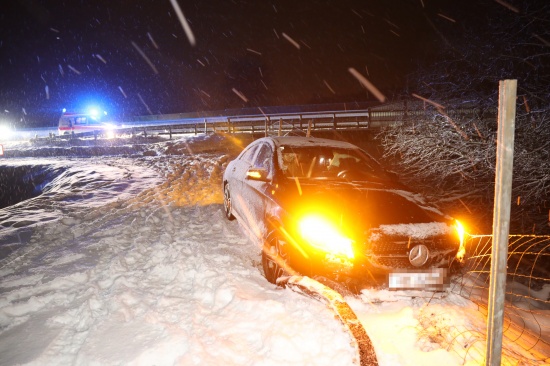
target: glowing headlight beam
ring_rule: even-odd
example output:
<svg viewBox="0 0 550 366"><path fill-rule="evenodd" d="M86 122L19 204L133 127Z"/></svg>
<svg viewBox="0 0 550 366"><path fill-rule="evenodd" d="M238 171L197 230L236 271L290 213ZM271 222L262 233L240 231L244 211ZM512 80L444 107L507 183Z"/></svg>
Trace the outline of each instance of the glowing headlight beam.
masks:
<svg viewBox="0 0 550 366"><path fill-rule="evenodd" d="M460 242L458 252L457 250L456 258L460 261L462 262L464 258L465 254L465 245L464 245L466 233L464 226L457 220L455 220L455 229Z"/></svg>
<svg viewBox="0 0 550 366"><path fill-rule="evenodd" d="M353 259L354 255L352 248L352 240L342 235L332 223L322 217L314 216L308 216L301 220L299 224L299 229L303 238L312 246L330 253L343 255Z"/></svg>

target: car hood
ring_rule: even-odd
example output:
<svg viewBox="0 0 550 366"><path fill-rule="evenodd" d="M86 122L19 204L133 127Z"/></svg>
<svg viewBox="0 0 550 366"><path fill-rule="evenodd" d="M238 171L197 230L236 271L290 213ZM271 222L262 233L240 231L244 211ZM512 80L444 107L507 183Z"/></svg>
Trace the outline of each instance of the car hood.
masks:
<svg viewBox="0 0 550 366"><path fill-rule="evenodd" d="M291 207L291 212L300 215L319 212L329 216L334 220L349 227L353 227L364 232L376 229L388 235L415 237L442 235L449 231L450 218L445 216L435 208L428 205L420 195L389 185L325 181L317 182L296 182L296 187L288 186L289 190L294 192L286 197L288 201L284 206Z"/></svg>

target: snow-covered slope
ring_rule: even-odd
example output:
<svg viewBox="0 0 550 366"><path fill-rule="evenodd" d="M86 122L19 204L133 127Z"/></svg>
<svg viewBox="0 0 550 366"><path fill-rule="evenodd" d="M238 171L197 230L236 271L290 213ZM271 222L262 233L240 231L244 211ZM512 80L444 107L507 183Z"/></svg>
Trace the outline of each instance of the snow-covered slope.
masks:
<svg viewBox="0 0 550 366"><path fill-rule="evenodd" d="M259 247L247 238L237 222L227 222L222 215L221 175L227 162L246 142L215 135L147 144L125 141L124 149L132 150L132 154L76 157L70 147L63 147L65 157L31 158L11 158L0 162L4 166L20 164L59 167L59 173L45 187L42 195L0 211L1 233L10 232L3 239L18 237L20 243L5 245L0 265L0 364L111 365L131 364L156 365L351 365L354 361L353 341L326 304L269 283L262 277ZM477 364L482 361L483 337L471 335L484 332L484 319L471 302L451 293L440 294L399 292L372 289L347 299L371 338L381 365ZM14 156L34 156L33 147L12 145ZM51 149L47 146L40 146L42 154ZM51 147L58 153L61 147Z"/></svg>

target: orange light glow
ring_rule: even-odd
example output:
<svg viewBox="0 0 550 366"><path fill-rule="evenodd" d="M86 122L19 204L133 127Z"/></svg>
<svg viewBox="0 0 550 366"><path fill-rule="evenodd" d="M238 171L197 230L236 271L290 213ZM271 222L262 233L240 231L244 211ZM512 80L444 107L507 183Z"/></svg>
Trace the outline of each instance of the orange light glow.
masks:
<svg viewBox="0 0 550 366"><path fill-rule="evenodd" d="M250 178L256 179L260 179L261 177L261 175L259 171L256 171L252 170L247 172L247 176Z"/></svg>
<svg viewBox="0 0 550 366"><path fill-rule="evenodd" d="M464 226L457 220L455 220L455 228L457 232L457 234L459 238L460 244L456 256L457 259L462 262L464 258L465 254L465 246L464 244L466 232Z"/></svg>
<svg viewBox="0 0 550 366"><path fill-rule="evenodd" d="M354 258L354 254L352 248L352 240L342 235L336 227L328 220L319 216L308 216L299 221L299 229L303 238L312 246L327 252L338 255L344 255L350 258Z"/></svg>

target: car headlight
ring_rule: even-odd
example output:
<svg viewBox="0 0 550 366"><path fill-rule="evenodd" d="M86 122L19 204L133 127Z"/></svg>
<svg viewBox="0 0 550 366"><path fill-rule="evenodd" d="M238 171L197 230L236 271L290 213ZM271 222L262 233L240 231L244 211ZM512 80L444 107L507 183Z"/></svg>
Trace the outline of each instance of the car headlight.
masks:
<svg viewBox="0 0 550 366"><path fill-rule="evenodd" d="M457 252L456 257L459 261L463 261L465 254L465 246L464 244L465 240L466 232L462 223L457 220L455 220L455 230L459 240L459 248Z"/></svg>
<svg viewBox="0 0 550 366"><path fill-rule="evenodd" d="M328 220L322 217L316 216L308 216L299 221L299 231L302 237L313 247L335 255L344 255L351 259L354 255L352 247L352 240L341 234L339 230Z"/></svg>

